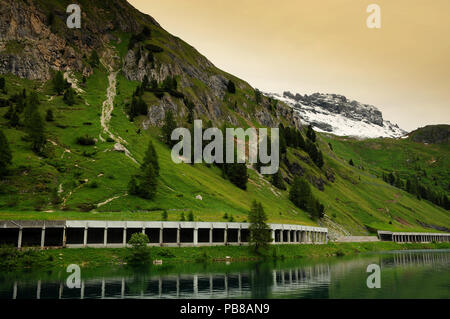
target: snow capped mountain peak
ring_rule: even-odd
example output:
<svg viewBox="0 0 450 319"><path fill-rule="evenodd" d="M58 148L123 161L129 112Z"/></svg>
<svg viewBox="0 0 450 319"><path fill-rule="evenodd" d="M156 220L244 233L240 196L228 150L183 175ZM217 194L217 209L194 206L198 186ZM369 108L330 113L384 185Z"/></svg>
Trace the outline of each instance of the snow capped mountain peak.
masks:
<svg viewBox="0 0 450 319"><path fill-rule="evenodd" d="M385 137L396 138L404 136L407 132L398 127L399 126L383 119L382 113L375 106L361 103L357 101L348 99L344 95L316 93L309 95L292 94L291 92L284 92L283 95L271 93L265 95L284 102L293 108L300 116L303 125L307 125L311 124L317 131L329 133L340 136L352 136L362 138L372 138Z"/></svg>

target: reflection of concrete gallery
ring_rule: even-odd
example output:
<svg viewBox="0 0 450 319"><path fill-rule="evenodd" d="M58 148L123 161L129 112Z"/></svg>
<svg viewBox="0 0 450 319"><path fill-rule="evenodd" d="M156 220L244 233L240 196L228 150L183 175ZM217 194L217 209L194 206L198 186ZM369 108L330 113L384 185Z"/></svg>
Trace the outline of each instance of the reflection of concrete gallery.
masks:
<svg viewBox="0 0 450 319"><path fill-rule="evenodd" d="M249 243L249 223L199 222L150 222L128 221L0 221L0 239L3 243L20 247L30 246L49 247L57 246L72 247L124 247L134 233L144 233L149 237L150 245L159 246L201 246L224 245L244 245ZM328 230L325 228L295 225L269 224L274 244L326 243Z"/></svg>

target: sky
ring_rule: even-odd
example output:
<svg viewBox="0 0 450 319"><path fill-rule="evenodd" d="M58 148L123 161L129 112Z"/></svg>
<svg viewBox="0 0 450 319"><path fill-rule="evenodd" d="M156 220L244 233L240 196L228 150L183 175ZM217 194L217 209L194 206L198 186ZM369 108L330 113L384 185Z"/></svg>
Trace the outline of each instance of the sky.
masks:
<svg viewBox="0 0 450 319"><path fill-rule="evenodd" d="M303 94L311 94L315 92L341 94L364 103L376 106L383 112L383 117L408 131L430 124L450 124L450 21L447 16L450 9L450 0L226 0L128 0L132 5L156 19L164 29L192 45L219 68L241 78L262 91L280 93L287 91ZM381 10L381 29L368 29L366 22L370 14L366 12L368 5L377 3Z"/></svg>

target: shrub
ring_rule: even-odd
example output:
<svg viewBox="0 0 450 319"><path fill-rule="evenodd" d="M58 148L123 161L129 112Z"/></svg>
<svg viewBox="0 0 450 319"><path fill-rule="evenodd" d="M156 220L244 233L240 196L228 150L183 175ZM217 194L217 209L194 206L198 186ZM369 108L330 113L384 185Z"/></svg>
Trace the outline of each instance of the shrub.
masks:
<svg viewBox="0 0 450 319"><path fill-rule="evenodd" d="M235 85L233 81L229 80L227 86L227 91L231 94L232 94L236 93L236 89Z"/></svg>
<svg viewBox="0 0 450 319"><path fill-rule="evenodd" d="M133 265L140 265L145 264L150 262L151 253L150 249L147 245L149 242L148 235L141 233L134 233L131 237L127 244L131 246L129 249L129 254L127 257L128 262Z"/></svg>
<svg viewBox="0 0 450 319"><path fill-rule="evenodd" d="M166 248L163 248L156 254L160 257L174 257L174 255L170 250Z"/></svg>
<svg viewBox="0 0 450 319"><path fill-rule="evenodd" d="M50 109L48 109L46 113L46 115L45 119L47 122L51 122L54 121L53 111Z"/></svg>
<svg viewBox="0 0 450 319"><path fill-rule="evenodd" d="M78 144L84 146L91 146L96 144L95 139L86 135L85 136L77 137L76 142Z"/></svg>

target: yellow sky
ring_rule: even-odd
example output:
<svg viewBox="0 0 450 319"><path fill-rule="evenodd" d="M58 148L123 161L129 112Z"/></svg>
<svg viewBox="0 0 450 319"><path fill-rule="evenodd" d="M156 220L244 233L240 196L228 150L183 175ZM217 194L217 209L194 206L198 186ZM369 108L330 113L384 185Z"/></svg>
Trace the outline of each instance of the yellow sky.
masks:
<svg viewBox="0 0 450 319"><path fill-rule="evenodd" d="M408 130L429 124L450 124L450 22L448 18L450 0L226 0L128 0L138 9L152 16L167 30L195 47L218 67L243 79L263 91L280 93L286 90L306 94L317 92L342 94L361 102L375 105L382 111L385 118ZM377 3L381 8L382 29L370 29L366 27L367 5Z"/></svg>

